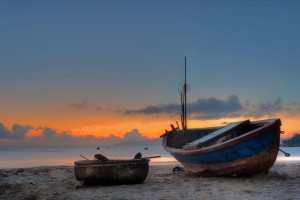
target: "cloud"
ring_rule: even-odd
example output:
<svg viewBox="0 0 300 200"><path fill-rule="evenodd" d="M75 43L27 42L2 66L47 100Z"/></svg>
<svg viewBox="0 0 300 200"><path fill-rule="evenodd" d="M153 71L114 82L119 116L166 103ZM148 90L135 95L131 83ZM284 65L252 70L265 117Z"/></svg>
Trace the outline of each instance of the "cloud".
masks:
<svg viewBox="0 0 300 200"><path fill-rule="evenodd" d="M123 137L119 137L112 134L108 137L104 137L98 138L92 135L82 136L72 136L71 131L59 131L46 127L42 127L34 128L29 125L24 126L18 124L14 124L11 129L6 128L1 122L0 125L0 145L67 145L109 145L116 144L127 141L150 141L147 137L143 137L139 130L135 129L125 133ZM189 119L200 119L202 120L239 117L250 118L250 117L257 118L265 116L274 117L281 111L295 112L295 108L297 108L300 103L296 102L285 105L281 97L279 97L272 101L268 101L257 103L252 103L248 101L241 102L238 96L234 95L230 95L225 100L214 98L203 98L187 104L188 108ZM170 104L168 105L150 106L137 110L129 110L124 113L128 114L168 114L170 115L179 114L181 109L179 104ZM27 133L32 131L32 130L40 133L40 135L29 137ZM228 123L224 120L224 124Z"/></svg>
<svg viewBox="0 0 300 200"><path fill-rule="evenodd" d="M191 103L187 103L187 109L189 116L195 119L208 119L226 117L233 113L234 113L242 109L243 107L237 95L228 96L226 100L218 99L213 97L209 98L203 98ZM152 106L148 106L144 108L137 110L129 110L125 111L125 114L163 114L163 113L172 115L173 114L180 114L181 110L181 106L178 104L167 104L169 105Z"/></svg>
<svg viewBox="0 0 300 200"><path fill-rule="evenodd" d="M271 117L276 116L277 113L284 110L289 111L300 109L298 107L295 109L299 102L294 102L293 104L284 106L282 98L280 97L273 101L268 101L257 103L252 103L248 101L241 102L237 95L230 95L224 100L213 97L209 98L202 98L195 101L187 104L187 111L189 119L200 119L207 120L211 119L230 118L242 117L249 118L249 117L258 118L265 116ZM126 110L124 114L169 114L170 116L175 115L181 115L181 106L178 104L167 104L169 105L151 106L151 105L141 109L135 110ZM291 107L294 106L294 108Z"/></svg>
<svg viewBox="0 0 300 200"><path fill-rule="evenodd" d="M168 114L175 113L179 113L180 107L180 105L178 104L168 104L170 105L153 106L148 106L148 107L137 110L129 110L125 111L125 114L135 114L133 113L142 114L153 114L170 113Z"/></svg>
<svg viewBox="0 0 300 200"><path fill-rule="evenodd" d="M195 103L188 104L187 110L189 111L192 118L195 119L213 119L227 117L232 117L232 115L243 108L242 104L240 102L239 97L235 95L230 95L232 96L228 96L226 100L222 100L215 98L207 98L197 100Z"/></svg>
<svg viewBox="0 0 300 200"><path fill-rule="evenodd" d="M82 110L92 109L98 111L102 111L102 108L99 106L93 103L88 101L88 99L83 100L82 102L76 103L70 103L70 106L75 109Z"/></svg>
<svg viewBox="0 0 300 200"><path fill-rule="evenodd" d="M128 132L124 135L124 139L125 141L134 140L144 140L148 139L148 138L141 135L141 133L139 133L138 129L134 129L130 132Z"/></svg>
<svg viewBox="0 0 300 200"><path fill-rule="evenodd" d="M41 128L39 129L43 129L42 135L47 139L50 139L55 137L59 137L58 133L54 130L50 128L46 127L45 128Z"/></svg>
<svg viewBox="0 0 300 200"><path fill-rule="evenodd" d="M102 108L98 106L95 108L97 111L102 111Z"/></svg>
<svg viewBox="0 0 300 200"><path fill-rule="evenodd" d="M298 115L300 110L300 101L298 101L290 103L288 109L287 107L287 111L289 111L289 114L294 115Z"/></svg>
<svg viewBox="0 0 300 200"><path fill-rule="evenodd" d="M28 126L23 126L18 124L14 124L12 127L12 131L7 129L3 124L4 123L0 123L0 139L21 139L26 138L27 135L26 135L29 130L33 129L33 127L26 125Z"/></svg>
<svg viewBox="0 0 300 200"><path fill-rule="evenodd" d="M243 111L242 112L243 116L246 117L250 117L259 118L264 116L268 116L272 117L277 115L275 114L283 110L287 110L290 108L287 108L283 107L283 101L281 97L279 97L274 101L268 101L256 104L252 104L248 101L245 102Z"/></svg>
<svg viewBox="0 0 300 200"><path fill-rule="evenodd" d="M15 123L12 127L12 131L8 130L1 122L0 124L0 145L16 145L47 146L66 146L89 145L110 145L117 144L123 142L136 140L134 141L142 141L151 140L146 137L142 136L140 132L136 129L125 133L123 138L116 136L112 135L112 134L108 137L104 137L98 138L92 135L82 136L72 136L71 131L64 131L60 132L55 130L48 127L41 127L34 129L41 133L40 135L31 137L27 136L27 132L35 128L28 126L22 126Z"/></svg>
<svg viewBox="0 0 300 200"><path fill-rule="evenodd" d="M88 106L87 99L83 100L82 102L78 103L71 103L71 106L78 109L83 109L88 108Z"/></svg>

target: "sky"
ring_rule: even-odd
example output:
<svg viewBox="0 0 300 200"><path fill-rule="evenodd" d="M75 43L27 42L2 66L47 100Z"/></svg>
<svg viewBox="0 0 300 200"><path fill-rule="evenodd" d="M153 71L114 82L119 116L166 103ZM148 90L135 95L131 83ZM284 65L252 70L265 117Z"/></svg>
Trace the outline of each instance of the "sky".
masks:
<svg viewBox="0 0 300 200"><path fill-rule="evenodd" d="M300 94L299 90L300 60L300 2L295 0L251 1L227 0L155 1L109 1L99 0L21 1L0 1L0 145L51 145L46 141L64 141L60 145L108 143L125 139L128 132L137 138L158 138L173 123L180 120L179 106L180 100L179 90L184 82L184 57L187 56L187 81L191 88L187 96L188 127L193 128L225 125L231 122L249 119L253 121L263 119L278 118L282 120L282 128L286 133L282 137L290 137L300 132L299 122L300 116Z"/></svg>

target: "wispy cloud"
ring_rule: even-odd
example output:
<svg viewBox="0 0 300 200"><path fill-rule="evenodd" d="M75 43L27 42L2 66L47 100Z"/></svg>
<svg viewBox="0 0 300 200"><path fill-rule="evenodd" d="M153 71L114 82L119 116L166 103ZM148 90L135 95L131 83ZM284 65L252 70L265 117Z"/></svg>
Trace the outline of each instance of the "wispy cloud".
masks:
<svg viewBox="0 0 300 200"><path fill-rule="evenodd" d="M290 110L289 106L284 107L282 98L280 97L273 101L268 101L257 103L252 103L249 101L242 102L237 95L230 95L224 100L213 97L209 98L203 98L199 99L195 102L187 103L187 108L188 114L191 119L201 119L205 120L214 119L227 118L244 117L248 117L259 118L265 116L275 116L279 112L283 110ZM181 106L178 104L168 104L166 105L152 106L152 105L136 110L126 110L124 114L167 114L172 115L181 113Z"/></svg>
<svg viewBox="0 0 300 200"><path fill-rule="evenodd" d="M277 115L275 114L283 110L288 110L288 108L283 106L283 101L281 97L279 97L274 101L267 101L256 104L251 103L248 101L247 100L244 104L244 108L241 114L245 117L250 117L259 118L265 116L269 116L271 117Z"/></svg>
<svg viewBox="0 0 300 200"><path fill-rule="evenodd" d="M234 113L242 109L243 107L237 95L230 95L225 100L214 98L215 97L198 99L197 101L187 104L187 109L189 114L192 118L199 119L206 119L226 117L232 113ZM129 110L125 111L125 114L171 114L169 115L178 114L181 112L181 106L178 104L167 104L169 105L152 106L148 106L144 108L137 110Z"/></svg>
<svg viewBox="0 0 300 200"><path fill-rule="evenodd" d="M179 113L180 107L180 105L178 104L170 104L168 105L153 106L151 105L146 107L138 110L127 110L126 109L125 114L135 114L133 113L142 114L156 114L169 113L167 114L175 113Z"/></svg>
<svg viewBox="0 0 300 200"><path fill-rule="evenodd" d="M83 100L82 102L76 103L71 103L71 105L73 108L80 109L85 109L89 107L89 105L87 101L87 99Z"/></svg>
<svg viewBox="0 0 300 200"><path fill-rule="evenodd" d="M81 110L85 110L90 109L98 111L102 111L102 108L99 106L89 101L87 100L89 99L84 99L84 100L78 103L70 103L70 106L75 109Z"/></svg>

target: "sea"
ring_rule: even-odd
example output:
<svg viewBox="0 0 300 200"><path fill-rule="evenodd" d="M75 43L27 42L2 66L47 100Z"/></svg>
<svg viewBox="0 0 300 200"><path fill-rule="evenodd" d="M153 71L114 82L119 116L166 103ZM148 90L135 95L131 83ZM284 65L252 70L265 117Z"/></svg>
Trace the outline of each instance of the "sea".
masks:
<svg viewBox="0 0 300 200"><path fill-rule="evenodd" d="M67 146L63 147L59 146L34 146L30 147L18 146L2 146L0 149L0 169L22 168L46 166L74 166L74 161L80 160L84 160L83 156L88 159L94 159L94 154L101 154L111 159L132 159L139 151L143 157L156 156L162 156L158 158L151 159L150 165L179 165L180 163L176 161L173 157L160 146L106 146ZM290 153L290 157L286 157L282 152L279 152L276 162L295 163L300 163L300 147L280 147L284 152Z"/></svg>

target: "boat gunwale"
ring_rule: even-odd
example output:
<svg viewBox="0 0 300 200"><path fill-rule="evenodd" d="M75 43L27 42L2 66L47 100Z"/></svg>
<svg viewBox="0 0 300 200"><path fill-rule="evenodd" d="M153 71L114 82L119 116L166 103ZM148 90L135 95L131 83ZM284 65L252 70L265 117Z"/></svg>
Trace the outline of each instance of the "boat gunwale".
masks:
<svg viewBox="0 0 300 200"><path fill-rule="evenodd" d="M230 146L234 145L240 142L256 136L262 134L260 133L266 132L270 130L273 130L275 125L276 126L278 122L280 127L281 123L280 119L270 119L266 120L263 120L251 122L253 124L267 123L261 127L258 128L248 132L242 135L222 143L202 148L191 149L189 150L173 148L167 146L166 143L167 136L164 137L162 143L163 143L163 147L167 152L177 154L199 154L211 152ZM213 129L209 127L210 128L202 128L200 129L206 130Z"/></svg>
<svg viewBox="0 0 300 200"><path fill-rule="evenodd" d="M148 164L148 162L141 162L137 163L128 163L112 164L108 164L102 165L99 163L100 164L95 164L87 165L89 164L85 165L75 165L76 168L80 167L78 168L80 168L84 167L82 168L93 167L91 168L98 167L108 167L113 166L128 165L137 165L144 164Z"/></svg>
<svg viewBox="0 0 300 200"><path fill-rule="evenodd" d="M84 166L82 167L91 166L110 166L123 165L140 164L146 164L150 162L150 159L146 158L141 158L143 159L139 159L123 160L110 160L102 162L103 161L97 160L84 160L76 161L74 162L75 166L75 167L79 167ZM92 163L89 163L90 162Z"/></svg>

